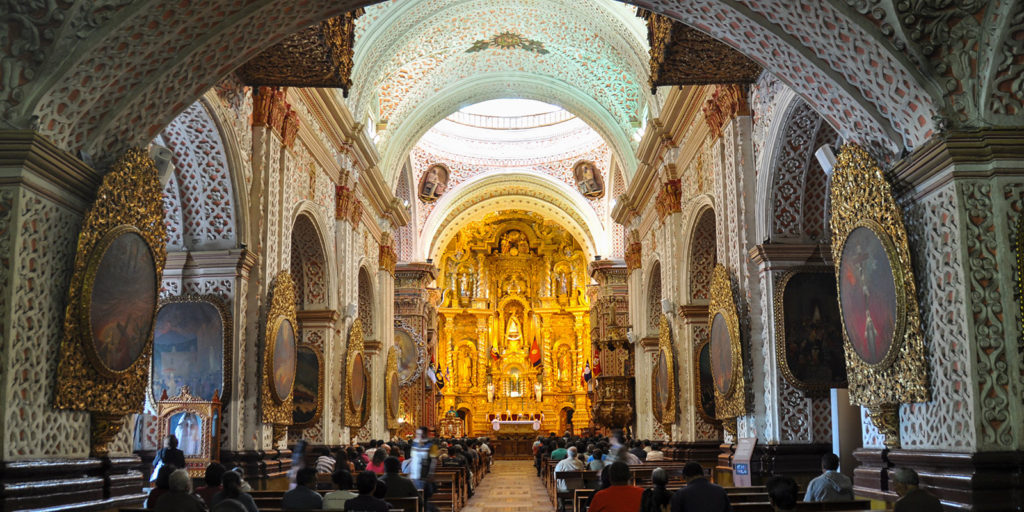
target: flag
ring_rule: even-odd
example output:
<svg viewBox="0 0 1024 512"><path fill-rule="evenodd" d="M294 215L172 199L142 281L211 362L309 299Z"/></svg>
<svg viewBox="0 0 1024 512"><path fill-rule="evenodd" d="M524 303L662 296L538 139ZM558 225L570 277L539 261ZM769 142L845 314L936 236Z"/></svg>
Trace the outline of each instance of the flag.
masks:
<svg viewBox="0 0 1024 512"><path fill-rule="evenodd" d="M494 361L498 361L501 357L497 349L497 348L492 346L491 351L491 356Z"/></svg>
<svg viewBox="0 0 1024 512"><path fill-rule="evenodd" d="M428 377L432 383L436 385L438 382L434 363L432 360L426 371Z"/></svg>
<svg viewBox="0 0 1024 512"><path fill-rule="evenodd" d="M594 357L595 359L595 364L593 370L593 377L599 376L601 372L600 361L600 351L596 349Z"/></svg>
<svg viewBox="0 0 1024 512"><path fill-rule="evenodd" d="M583 371L582 378L583 384L588 384L592 378L592 374L590 366L588 360Z"/></svg>
<svg viewBox="0 0 1024 512"><path fill-rule="evenodd" d="M439 389L443 389L445 385L445 380L444 376L440 371L440 367L435 371L437 378L436 382Z"/></svg>
<svg viewBox="0 0 1024 512"><path fill-rule="evenodd" d="M536 337L534 337L529 357L531 362L534 367L538 367L541 365L542 361L539 346L537 342Z"/></svg>

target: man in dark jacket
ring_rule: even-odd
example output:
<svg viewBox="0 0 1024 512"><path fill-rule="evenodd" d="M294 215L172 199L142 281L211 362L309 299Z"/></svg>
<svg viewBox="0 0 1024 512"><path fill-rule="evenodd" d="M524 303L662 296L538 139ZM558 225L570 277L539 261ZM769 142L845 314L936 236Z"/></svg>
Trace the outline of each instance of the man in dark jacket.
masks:
<svg viewBox="0 0 1024 512"><path fill-rule="evenodd" d="M177 448L178 444L178 439L173 435L168 435L164 441L164 447L157 452L153 462L154 469L150 481L154 481L162 465L171 465L178 469L186 469L186 463L184 453Z"/></svg>
<svg viewBox="0 0 1024 512"><path fill-rule="evenodd" d="M389 457L384 460L385 474L378 479L386 485L385 499L392 498L417 497L419 492L412 480L400 474L401 464L396 457Z"/></svg>
<svg viewBox="0 0 1024 512"><path fill-rule="evenodd" d="M683 476L686 481L687 485L675 492L671 501L671 512L731 512L732 508L725 490L721 487L712 483L705 477L703 468L696 462L690 461L683 467Z"/></svg>
<svg viewBox="0 0 1024 512"><path fill-rule="evenodd" d="M377 475L371 471L363 471L357 476L356 485L359 495L346 501L344 510L347 512L388 512L391 506L385 501L375 498L373 494L378 484Z"/></svg>
<svg viewBox="0 0 1024 512"><path fill-rule="evenodd" d="M322 506L322 496L315 490L317 486L317 473L315 468L309 467L299 469L296 475L296 487L285 493L282 499L281 508L285 510L297 510L320 509Z"/></svg>
<svg viewBox="0 0 1024 512"><path fill-rule="evenodd" d="M919 488L919 479L917 473L911 468L899 468L894 471L893 477L892 488L900 497L894 505L893 512L941 512L943 508L939 499L928 492Z"/></svg>

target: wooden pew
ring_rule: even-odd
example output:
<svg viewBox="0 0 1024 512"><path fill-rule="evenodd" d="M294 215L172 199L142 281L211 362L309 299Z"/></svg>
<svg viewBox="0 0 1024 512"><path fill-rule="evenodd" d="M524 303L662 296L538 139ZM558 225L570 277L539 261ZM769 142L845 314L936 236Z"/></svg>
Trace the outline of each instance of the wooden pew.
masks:
<svg viewBox="0 0 1024 512"><path fill-rule="evenodd" d="M805 511L809 512L820 511L826 512L849 511L864 511L871 510L870 502L865 500L856 500L848 502L798 502L796 510L801 512ZM735 512L772 512L773 509L768 501L761 502L732 503L732 507Z"/></svg>

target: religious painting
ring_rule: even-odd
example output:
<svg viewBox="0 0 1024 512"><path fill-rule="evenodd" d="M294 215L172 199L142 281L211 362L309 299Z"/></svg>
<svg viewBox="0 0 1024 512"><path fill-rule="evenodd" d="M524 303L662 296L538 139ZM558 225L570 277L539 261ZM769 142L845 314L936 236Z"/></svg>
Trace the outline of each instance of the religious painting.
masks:
<svg viewBox="0 0 1024 512"><path fill-rule="evenodd" d="M296 377L296 336L295 331L290 320L284 318L280 323L276 331L273 348L273 383L274 391L278 399L282 401L286 400L292 392Z"/></svg>
<svg viewBox="0 0 1024 512"><path fill-rule="evenodd" d="M659 351L652 374L652 406L655 418L659 423L663 421L665 410L668 405L669 394L668 367L666 354L662 351Z"/></svg>
<svg viewBox="0 0 1024 512"><path fill-rule="evenodd" d="M604 182L601 174L594 163L589 161L581 160L576 163L573 167L573 174L577 188L581 194L588 198L595 199L602 197L604 194Z"/></svg>
<svg viewBox="0 0 1024 512"><path fill-rule="evenodd" d="M395 331L395 346L398 350L397 363L399 379L402 385L408 385L420 375L420 349L417 343L407 331L396 327Z"/></svg>
<svg viewBox="0 0 1024 512"><path fill-rule="evenodd" d="M805 391L818 391L846 386L846 369L840 318L836 294L835 276L832 272L806 272L789 273L781 284L782 293L781 301L776 300L776 307L782 307L781 329L777 328L777 354L784 376L796 387Z"/></svg>
<svg viewBox="0 0 1024 512"><path fill-rule="evenodd" d="M420 180L418 188L418 196L420 200L426 203L431 203L436 201L444 192L448 186L449 176L449 170L444 164L433 164L425 171Z"/></svg>
<svg viewBox="0 0 1024 512"><path fill-rule="evenodd" d="M296 371L293 395L293 425L308 425L316 421L319 414L320 400L320 388L322 373L322 368L319 355L315 348L308 346L298 346L296 353Z"/></svg>
<svg viewBox="0 0 1024 512"><path fill-rule="evenodd" d="M392 373L388 385L388 404L391 417L396 418L400 415L400 393L399 380L397 374Z"/></svg>
<svg viewBox="0 0 1024 512"><path fill-rule="evenodd" d="M202 419L194 412L187 411L174 414L169 418L168 431L172 433L178 440L178 449L182 450L186 458L200 457L203 453L203 428Z"/></svg>
<svg viewBox="0 0 1024 512"><path fill-rule="evenodd" d="M843 325L851 346L859 358L869 366L883 366L891 362L890 353L895 354L891 349L894 344L899 316L898 292L888 251L876 232L867 226L860 226L851 230L843 245L839 265L839 303Z"/></svg>
<svg viewBox="0 0 1024 512"><path fill-rule="evenodd" d="M705 342L700 347L698 351L698 384L697 388L700 410L706 418L710 420L715 418L715 387L711 364L711 346L710 342Z"/></svg>
<svg viewBox="0 0 1024 512"><path fill-rule="evenodd" d="M366 385L366 376L362 354L355 354L353 361L353 365L350 382L349 390L353 404L357 408L361 408L365 397Z"/></svg>
<svg viewBox="0 0 1024 512"><path fill-rule="evenodd" d="M732 351L732 341L725 317L720 312L714 316L712 323L710 342L710 358L713 380L715 387L720 394L727 395L732 387L733 374Z"/></svg>
<svg viewBox="0 0 1024 512"><path fill-rule="evenodd" d="M103 241L110 241L105 247L102 241L90 266L94 271L86 281L86 290L91 290L87 306L89 331L92 336L91 355L100 368L112 373L124 372L139 358L151 337L157 300L157 271L153 254L145 239L131 227L123 226L110 233Z"/></svg>
<svg viewBox="0 0 1024 512"><path fill-rule="evenodd" d="M224 400L225 348L229 340L230 324L226 321L227 309L221 300L212 296L186 296L173 297L163 301L157 314L154 331L154 341L151 380L153 396L156 400L165 395L170 396L187 384L195 395L210 401L216 393L220 399Z"/></svg>

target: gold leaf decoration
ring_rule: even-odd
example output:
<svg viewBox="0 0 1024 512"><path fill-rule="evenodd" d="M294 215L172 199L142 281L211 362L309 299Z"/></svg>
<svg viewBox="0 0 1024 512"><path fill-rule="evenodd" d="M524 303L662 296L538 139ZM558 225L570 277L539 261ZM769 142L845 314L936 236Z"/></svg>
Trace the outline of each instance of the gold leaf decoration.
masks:
<svg viewBox="0 0 1024 512"><path fill-rule="evenodd" d="M286 320L290 323L297 348L299 340L297 334L297 322L295 308L295 286L289 272L283 271L278 273L272 282L271 291L271 301L264 332L264 345L261 393L262 419L263 423L285 426L292 424L294 382L286 397L282 399L275 388L274 373L274 359L277 332Z"/></svg>
<svg viewBox="0 0 1024 512"><path fill-rule="evenodd" d="M744 373L742 345L740 336L738 312L734 297L734 293L728 272L723 265L717 264L713 270L710 293L709 320L708 324L713 336L713 327L716 316L721 315L724 319L729 338L731 366L731 378L728 389L724 392L715 386L716 410L716 418L720 420L735 418L747 414L746 393L746 379ZM715 369L712 363L713 375Z"/></svg>

